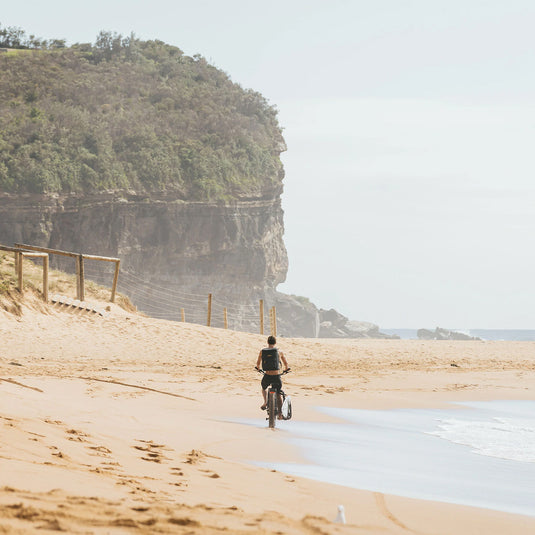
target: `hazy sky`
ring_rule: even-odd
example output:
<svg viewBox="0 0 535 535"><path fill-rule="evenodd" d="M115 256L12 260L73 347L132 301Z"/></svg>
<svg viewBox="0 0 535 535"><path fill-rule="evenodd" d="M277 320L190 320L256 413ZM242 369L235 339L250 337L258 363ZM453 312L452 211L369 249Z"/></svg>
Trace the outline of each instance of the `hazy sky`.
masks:
<svg viewBox="0 0 535 535"><path fill-rule="evenodd" d="M334 307L352 319L373 321L382 327L535 328L535 179L535 3L531 0L274 0L183 0L122 1L25 0L1 6L0 24L17 27L42 38L66 38L68 42L92 42L102 29L149 39L157 38L179 47L188 55L200 53L242 85L259 91L277 106L289 150L283 155L286 173L283 201L290 269L282 291L307 296L320 307Z"/></svg>

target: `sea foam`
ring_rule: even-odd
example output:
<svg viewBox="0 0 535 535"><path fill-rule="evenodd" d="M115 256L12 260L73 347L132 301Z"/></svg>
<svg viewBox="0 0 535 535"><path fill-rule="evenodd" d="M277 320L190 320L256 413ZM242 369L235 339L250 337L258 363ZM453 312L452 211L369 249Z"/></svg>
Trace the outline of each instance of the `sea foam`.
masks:
<svg viewBox="0 0 535 535"><path fill-rule="evenodd" d="M527 401L523 402L496 401L480 403L475 402L461 404L478 411L478 417L446 418L438 421L438 429L429 433L453 443L469 446L477 454L523 462L535 462L535 402Z"/></svg>

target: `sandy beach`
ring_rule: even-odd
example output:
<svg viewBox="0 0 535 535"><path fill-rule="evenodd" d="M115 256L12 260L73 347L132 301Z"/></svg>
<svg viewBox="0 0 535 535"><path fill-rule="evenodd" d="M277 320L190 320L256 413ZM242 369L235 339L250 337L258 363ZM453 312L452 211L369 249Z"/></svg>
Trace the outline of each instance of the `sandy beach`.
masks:
<svg viewBox="0 0 535 535"><path fill-rule="evenodd" d="M58 305L38 306L36 301L16 315L0 309L0 533L156 533L405 534L526 534L535 532L535 517L395 496L322 483L255 466L253 462L302 462L302 453L284 440L284 431L241 425L236 419L261 418L259 376L253 369L259 349L266 343L263 336L152 319L111 305L107 317ZM284 351L294 372L284 380L294 402L294 420L329 421L329 416L314 410L317 406L368 409L443 407L449 402L500 399L535 400L535 342L446 342L430 341L281 339L278 346ZM338 504L345 505L347 525L333 524Z"/></svg>

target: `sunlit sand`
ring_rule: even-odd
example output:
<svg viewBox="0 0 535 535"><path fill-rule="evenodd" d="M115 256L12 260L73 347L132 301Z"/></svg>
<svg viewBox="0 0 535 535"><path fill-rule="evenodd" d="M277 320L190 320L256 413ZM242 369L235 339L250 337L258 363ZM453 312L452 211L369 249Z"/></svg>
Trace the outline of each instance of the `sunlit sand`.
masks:
<svg viewBox="0 0 535 535"><path fill-rule="evenodd" d="M260 407L259 375L253 369L258 351L265 343L264 336L151 319L112 306L107 318L88 312L25 308L21 317L0 311L0 400L0 529L15 533L43 533L42 529L90 533L216 533L225 528L231 533L407 533L532 533L535 529L535 518L486 509L399 497L383 492L330 484L255 465L257 461L281 465L307 462L300 445L289 443L286 438L306 423L341 423L335 414L317 411L317 406L355 409L444 408L453 400L533 399L535 383L535 344L528 342L442 342L351 340L279 339L293 372L284 379L285 390L292 395L294 418L274 431L267 429ZM340 505L345 506L346 525L333 523ZM395 442L388 446L396 453Z"/></svg>

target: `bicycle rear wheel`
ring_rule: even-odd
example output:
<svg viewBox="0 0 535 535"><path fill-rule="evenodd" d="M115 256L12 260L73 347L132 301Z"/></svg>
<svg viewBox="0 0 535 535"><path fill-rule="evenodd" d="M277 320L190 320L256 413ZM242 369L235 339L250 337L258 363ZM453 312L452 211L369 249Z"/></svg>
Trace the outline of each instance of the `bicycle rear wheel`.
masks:
<svg viewBox="0 0 535 535"><path fill-rule="evenodd" d="M268 392L268 413L269 427L274 428L276 424L277 406L277 394L276 390L271 390L271 388Z"/></svg>

